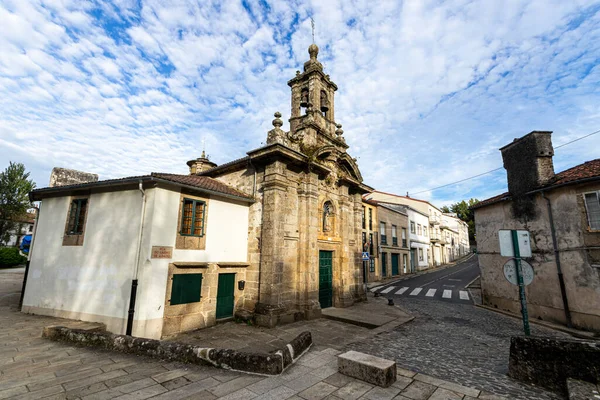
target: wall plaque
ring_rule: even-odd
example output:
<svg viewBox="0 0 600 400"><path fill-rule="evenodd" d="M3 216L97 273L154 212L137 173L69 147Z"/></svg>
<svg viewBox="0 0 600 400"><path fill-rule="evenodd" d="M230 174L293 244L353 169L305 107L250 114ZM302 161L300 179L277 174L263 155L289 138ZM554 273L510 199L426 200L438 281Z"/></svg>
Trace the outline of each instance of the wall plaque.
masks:
<svg viewBox="0 0 600 400"><path fill-rule="evenodd" d="M151 258L164 259L171 259L172 257L173 247L171 246L152 246L151 257Z"/></svg>

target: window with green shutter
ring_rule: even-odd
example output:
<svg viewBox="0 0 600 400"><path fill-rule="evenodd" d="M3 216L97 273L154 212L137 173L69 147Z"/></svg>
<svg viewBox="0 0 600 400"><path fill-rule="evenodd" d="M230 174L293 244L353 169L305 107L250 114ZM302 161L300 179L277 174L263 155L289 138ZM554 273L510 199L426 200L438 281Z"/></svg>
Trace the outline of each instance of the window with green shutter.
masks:
<svg viewBox="0 0 600 400"><path fill-rule="evenodd" d="M201 298L202 274L174 274L172 277L172 286L170 304L173 305L199 302Z"/></svg>

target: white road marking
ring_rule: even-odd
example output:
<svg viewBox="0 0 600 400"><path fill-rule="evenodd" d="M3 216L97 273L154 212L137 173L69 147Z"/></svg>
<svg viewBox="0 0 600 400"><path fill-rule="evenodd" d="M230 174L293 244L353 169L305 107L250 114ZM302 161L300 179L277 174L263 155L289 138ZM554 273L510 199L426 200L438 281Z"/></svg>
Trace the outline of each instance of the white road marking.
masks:
<svg viewBox="0 0 600 400"><path fill-rule="evenodd" d="M449 298L447 299L451 298L452 294L452 291L450 290L444 290L443 293L442 297L445 298Z"/></svg>
<svg viewBox="0 0 600 400"><path fill-rule="evenodd" d="M469 296L467 291L459 291L459 295L461 300L469 300Z"/></svg>
<svg viewBox="0 0 600 400"><path fill-rule="evenodd" d="M394 288L395 290L395 286L390 286L385 289L380 292L382 293L387 293L393 290Z"/></svg>
<svg viewBox="0 0 600 400"><path fill-rule="evenodd" d="M378 286L370 289L371 292L375 292L382 288L384 286Z"/></svg>
<svg viewBox="0 0 600 400"><path fill-rule="evenodd" d="M438 289L429 289L427 293L426 292L426 297L433 297L435 294L437 290Z"/></svg>
<svg viewBox="0 0 600 400"><path fill-rule="evenodd" d="M407 291L410 288L408 287L404 287L402 288L395 293L396 295L400 295Z"/></svg>
<svg viewBox="0 0 600 400"><path fill-rule="evenodd" d="M415 296L419 294L422 290L422 288L415 288L410 294L411 296Z"/></svg>

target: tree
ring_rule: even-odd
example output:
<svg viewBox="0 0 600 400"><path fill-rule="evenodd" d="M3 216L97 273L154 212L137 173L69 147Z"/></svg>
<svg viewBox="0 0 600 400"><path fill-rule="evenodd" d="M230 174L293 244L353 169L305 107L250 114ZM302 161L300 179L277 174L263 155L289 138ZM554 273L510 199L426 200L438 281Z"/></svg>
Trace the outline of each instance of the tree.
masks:
<svg viewBox="0 0 600 400"><path fill-rule="evenodd" d="M475 233L474 212L469 208L479 203L480 200L472 198L467 201L463 200L459 202L452 204L448 207L449 206L442 206L442 212L447 213L449 212L457 214L457 217L468 224L469 234L469 241L474 243L475 239Z"/></svg>
<svg viewBox="0 0 600 400"><path fill-rule="evenodd" d="M35 187L33 180L29 179L30 173L25 171L25 166L20 163L9 162L9 166L4 171L0 173L0 245L6 244L10 238L11 233L15 232L19 227L19 220L23 219L26 215L27 211L31 206L28 195Z"/></svg>

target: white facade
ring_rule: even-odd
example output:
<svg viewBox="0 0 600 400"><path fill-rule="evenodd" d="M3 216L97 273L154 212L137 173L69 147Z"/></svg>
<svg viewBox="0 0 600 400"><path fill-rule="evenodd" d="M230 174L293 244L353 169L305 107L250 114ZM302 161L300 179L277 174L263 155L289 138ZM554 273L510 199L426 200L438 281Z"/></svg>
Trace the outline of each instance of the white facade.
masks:
<svg viewBox="0 0 600 400"><path fill-rule="evenodd" d="M468 228L468 224L460 219L453 213L446 213L442 215L442 225L446 226L452 230L455 234L454 249L454 253L456 257L462 257L466 255L470 252L469 239Z"/></svg>
<svg viewBox="0 0 600 400"><path fill-rule="evenodd" d="M411 262L415 269L416 270L420 270L427 269L429 265L428 257L429 243L428 231L429 221L428 216L409 207L407 207L407 212L409 221L409 225L408 229L410 242L411 256Z"/></svg>
<svg viewBox="0 0 600 400"><path fill-rule="evenodd" d="M160 339L162 330L169 264L174 261L215 262L247 262L248 204L211 195L206 218L206 246L204 250L175 250L181 195L179 189L157 187L146 189L146 208L142 219L142 194L138 189L93 193L89 197L83 245L62 245L71 199L70 195L43 199L32 249L29 272L22 311L32 313L105 323L110 332L125 334L132 280L135 276L140 225L143 229L139 251L138 290L132 335ZM173 258L151 258L153 245L172 247Z"/></svg>

